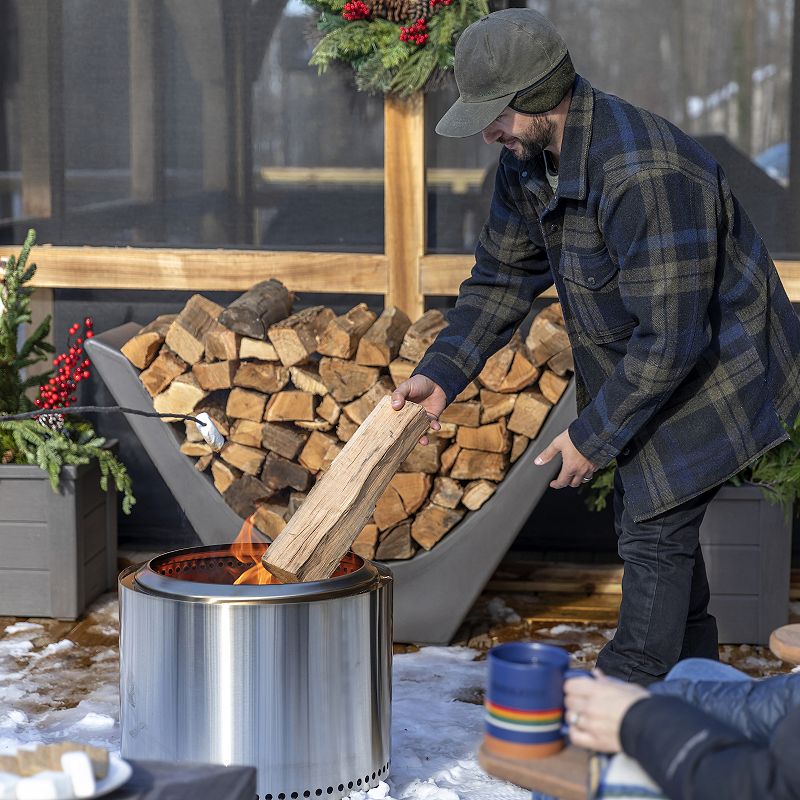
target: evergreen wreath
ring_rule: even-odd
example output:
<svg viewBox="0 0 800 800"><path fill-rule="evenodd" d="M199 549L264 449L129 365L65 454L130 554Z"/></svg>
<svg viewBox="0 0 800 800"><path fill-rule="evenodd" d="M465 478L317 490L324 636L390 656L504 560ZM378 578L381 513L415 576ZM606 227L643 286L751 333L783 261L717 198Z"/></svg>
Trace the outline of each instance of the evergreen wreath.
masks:
<svg viewBox="0 0 800 800"><path fill-rule="evenodd" d="M466 27L489 13L487 0L303 0L318 12L317 27L322 36L314 49L310 61L322 74L334 61L349 63L354 70L356 87L361 91L390 94L406 97L420 90L427 91L439 86L444 76L453 66L456 40Z"/></svg>
<svg viewBox="0 0 800 800"><path fill-rule="evenodd" d="M81 465L96 460L100 470L100 485L105 492L110 477L122 497L122 511L128 515L135 501L130 477L125 467L107 447L105 439L97 435L90 424L58 412L75 402L76 382L89 377L88 362L82 351L83 337L92 338L91 319L85 320L83 336L72 342L68 350L52 360L52 366L43 373L23 378L22 371L48 359L54 348L46 341L50 328L50 315L20 344L20 327L31 322L30 296L33 290L27 285L36 272L36 265L28 262L30 251L35 243L35 231L29 230L18 259L11 255L4 269L0 265L0 415L12 415L41 408L43 412L34 419L0 421L0 464L36 464L47 473L54 491L59 489L61 468L65 465ZM40 391L33 403L24 393L37 385ZM81 326L76 322L68 332L73 337Z"/></svg>

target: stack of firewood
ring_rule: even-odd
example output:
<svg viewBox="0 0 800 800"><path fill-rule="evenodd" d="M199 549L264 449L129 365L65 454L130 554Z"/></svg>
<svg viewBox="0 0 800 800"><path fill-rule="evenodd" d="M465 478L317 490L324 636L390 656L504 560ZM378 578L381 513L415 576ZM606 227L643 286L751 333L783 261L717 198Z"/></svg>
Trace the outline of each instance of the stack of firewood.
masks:
<svg viewBox="0 0 800 800"><path fill-rule="evenodd" d="M191 421L181 425L181 452L197 459L196 469L207 472L231 509L273 538L303 501L307 493L377 403L410 374L446 321L439 310L428 311L414 323L398 308L387 308L379 317L362 302L341 316L320 305L292 313L293 297L278 280L263 281L226 308L195 294L179 314L159 316L123 346L123 354L141 371L140 378L158 412L185 414L207 412L227 441L219 453L213 453ZM481 508L538 431L567 386L574 363L559 304L552 304L537 315L524 342L519 333L487 362L482 372L441 415L441 431L430 435L430 445L417 445L378 502L372 517L352 548L363 557L383 560L408 559L420 548L429 550L456 526L467 511Z"/></svg>

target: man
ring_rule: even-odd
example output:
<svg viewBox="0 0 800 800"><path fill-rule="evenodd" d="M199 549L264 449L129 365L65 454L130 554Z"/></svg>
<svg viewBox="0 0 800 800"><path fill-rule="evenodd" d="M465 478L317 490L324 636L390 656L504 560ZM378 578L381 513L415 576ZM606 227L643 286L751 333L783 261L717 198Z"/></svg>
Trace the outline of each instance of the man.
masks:
<svg viewBox="0 0 800 800"><path fill-rule="evenodd" d="M579 416L538 455L537 465L562 457L554 488L577 487L616 458L615 521L625 572L618 630L597 661L606 674L645 685L663 677L681 657L718 658L716 621L707 612L709 592L697 529L719 485L787 436L783 423L793 423L800 411L800 325L763 243L731 191L719 165L697 143L663 119L597 90L575 73L564 40L545 18L531 9L512 9L491 14L468 27L457 44L454 69L461 96L437 125L438 134L460 137L482 132L485 142L502 144L490 214L477 245L475 265L444 328L409 379L392 396L395 409L407 399L421 403L434 419L481 369L486 359L506 343L541 292L555 282L574 353Z"/></svg>

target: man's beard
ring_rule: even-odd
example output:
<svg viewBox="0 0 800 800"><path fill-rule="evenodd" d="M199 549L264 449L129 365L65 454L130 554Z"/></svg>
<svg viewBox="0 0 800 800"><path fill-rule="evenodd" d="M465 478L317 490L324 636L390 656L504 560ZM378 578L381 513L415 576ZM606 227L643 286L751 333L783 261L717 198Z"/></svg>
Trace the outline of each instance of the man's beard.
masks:
<svg viewBox="0 0 800 800"><path fill-rule="evenodd" d="M523 162L529 161L539 156L552 140L555 133L555 124L552 119L544 117L533 117L528 128L524 134L516 137L521 146L521 152L512 151L516 158Z"/></svg>

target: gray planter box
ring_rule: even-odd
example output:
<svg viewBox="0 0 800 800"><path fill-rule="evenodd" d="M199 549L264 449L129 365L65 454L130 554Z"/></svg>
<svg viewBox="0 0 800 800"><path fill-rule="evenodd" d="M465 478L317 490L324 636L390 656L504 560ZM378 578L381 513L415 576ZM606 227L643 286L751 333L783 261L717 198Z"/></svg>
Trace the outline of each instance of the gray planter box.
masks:
<svg viewBox="0 0 800 800"><path fill-rule="evenodd" d="M759 489L751 486L724 486L709 506L700 531L700 539L707 568L711 593L710 611L717 619L721 643L767 644L771 631L788 622L792 526L781 507L767 502Z"/></svg>
<svg viewBox="0 0 800 800"><path fill-rule="evenodd" d="M60 493L53 492L47 475L35 465L0 465L0 615L76 619L94 598L116 585L117 565L117 503L112 481L109 492L103 492L99 485L99 468L96 461L86 465L64 467L62 471Z"/></svg>

